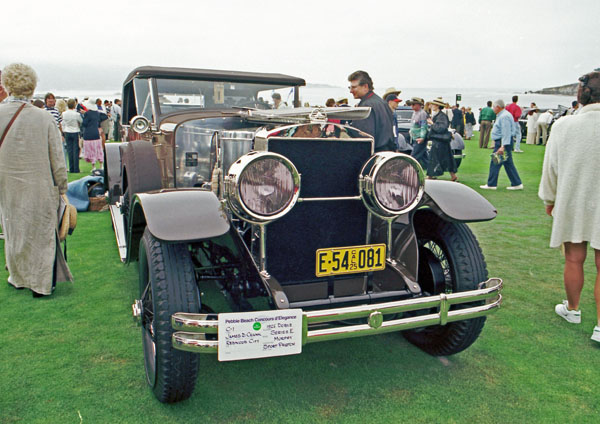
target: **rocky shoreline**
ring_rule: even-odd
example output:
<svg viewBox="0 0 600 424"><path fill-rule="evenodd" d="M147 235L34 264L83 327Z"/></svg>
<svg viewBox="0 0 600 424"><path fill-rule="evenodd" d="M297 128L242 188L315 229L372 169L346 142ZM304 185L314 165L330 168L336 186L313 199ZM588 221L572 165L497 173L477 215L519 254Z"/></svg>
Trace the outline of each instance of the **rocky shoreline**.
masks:
<svg viewBox="0 0 600 424"><path fill-rule="evenodd" d="M578 83L569 84L561 86L545 88L537 91L529 91L526 93L544 94L559 95L572 96L576 96L577 94Z"/></svg>

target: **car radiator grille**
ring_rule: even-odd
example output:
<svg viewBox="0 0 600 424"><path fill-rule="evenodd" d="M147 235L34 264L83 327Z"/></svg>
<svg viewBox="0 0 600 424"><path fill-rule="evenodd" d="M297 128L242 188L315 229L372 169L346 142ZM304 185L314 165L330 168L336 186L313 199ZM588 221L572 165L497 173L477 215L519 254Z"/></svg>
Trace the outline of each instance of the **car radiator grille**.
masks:
<svg viewBox="0 0 600 424"><path fill-rule="evenodd" d="M361 200L301 201L284 217L267 225L267 269L282 285L297 284L326 280L315 276L316 250L322 248L361 245L365 244L368 213ZM371 141L344 141L333 139L269 138L268 150L285 156L294 163L301 175L300 198L346 197L359 195L358 176L363 165L371 155Z"/></svg>

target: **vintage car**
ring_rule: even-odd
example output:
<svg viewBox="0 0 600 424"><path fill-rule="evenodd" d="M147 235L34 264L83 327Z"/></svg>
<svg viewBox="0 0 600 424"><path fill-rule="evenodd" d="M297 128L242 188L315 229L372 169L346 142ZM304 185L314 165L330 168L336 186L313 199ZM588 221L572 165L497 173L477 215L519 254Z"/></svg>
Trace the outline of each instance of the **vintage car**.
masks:
<svg viewBox="0 0 600 424"><path fill-rule="evenodd" d="M268 101L276 91L291 106L299 106L304 79L278 74L153 67L139 67L126 78L123 91L123 143L106 143L105 172L110 208L122 261L139 265L139 297L133 302L133 316L141 323L146 379L157 398L164 403L187 399L194 389L201 352L217 354L218 360L225 361L297 354L309 343L401 331L405 338L431 355L451 355L466 349L478 338L488 314L500 306L502 281L488 277L485 260L476 238L465 223L490 220L496 216L495 208L475 191L463 185L446 181L425 181L423 170L411 157L395 152L374 153L372 137L349 126L327 121L365 119L371 108L272 109Z"/></svg>

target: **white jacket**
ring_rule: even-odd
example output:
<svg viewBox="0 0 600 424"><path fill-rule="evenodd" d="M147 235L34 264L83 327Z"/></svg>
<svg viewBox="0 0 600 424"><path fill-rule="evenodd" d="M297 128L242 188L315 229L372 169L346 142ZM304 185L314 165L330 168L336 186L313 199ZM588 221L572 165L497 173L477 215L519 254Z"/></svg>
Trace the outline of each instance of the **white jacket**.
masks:
<svg viewBox="0 0 600 424"><path fill-rule="evenodd" d="M565 242L577 243L588 241L593 249L600 249L600 191L597 186L600 179L600 167L597 162L600 157L600 141L597 136L600 132L600 103L594 103L581 108L577 114L563 117L554 124L546 148L541 181L538 194L545 204L554 204L552 232L550 243L550 247L558 247Z"/></svg>

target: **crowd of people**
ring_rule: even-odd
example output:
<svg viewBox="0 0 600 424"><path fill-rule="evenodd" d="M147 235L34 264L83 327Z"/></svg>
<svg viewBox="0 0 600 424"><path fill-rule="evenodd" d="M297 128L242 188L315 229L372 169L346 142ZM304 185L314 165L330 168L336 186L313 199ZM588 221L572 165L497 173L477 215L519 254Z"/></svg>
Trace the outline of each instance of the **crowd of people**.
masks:
<svg viewBox="0 0 600 424"><path fill-rule="evenodd" d="M67 100L57 99L53 93L47 93L43 101L34 99L30 102L35 106L44 109L52 115L56 126L63 138L63 145L65 153L65 158L68 165L68 173L79 173L79 159L82 158L91 164L94 170L97 163L101 167L104 160L103 147L107 140L120 140L121 101L115 98L113 102L108 100L85 98L80 103L76 97Z"/></svg>

